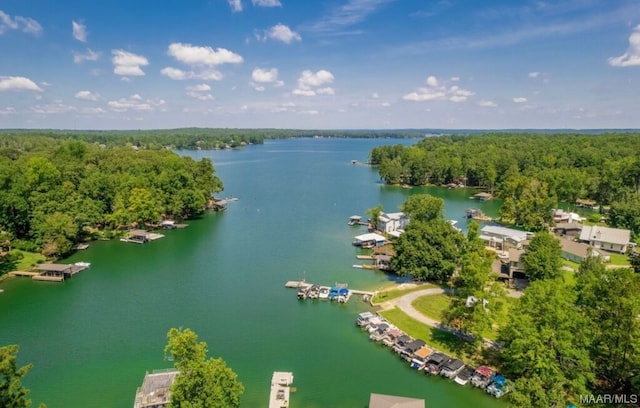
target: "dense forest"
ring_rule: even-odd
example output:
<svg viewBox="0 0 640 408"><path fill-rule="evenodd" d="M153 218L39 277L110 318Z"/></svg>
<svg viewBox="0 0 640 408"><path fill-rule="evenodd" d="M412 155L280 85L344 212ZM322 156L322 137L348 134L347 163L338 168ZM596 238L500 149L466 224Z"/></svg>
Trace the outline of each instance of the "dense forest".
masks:
<svg viewBox="0 0 640 408"><path fill-rule="evenodd" d="M143 150L126 147L91 144L81 141L47 140L33 137L22 140L22 146L0 148L0 229L3 241L13 247L31 252L41 252L47 256L56 257L68 253L74 244L96 233L136 225L153 224L165 217L180 219L190 218L202 212L212 194L222 190L222 181L216 177L212 162L207 158L197 161L189 157L182 157L168 150Z"/></svg>
<svg viewBox="0 0 640 408"><path fill-rule="evenodd" d="M445 185L450 184L480 187L505 200L500 212L503 220L529 229L540 230L550 222L550 210L560 202L573 203L579 198L594 200L602 206L610 206L609 221L612 226L631 229L637 237L640 233L640 137L639 133L623 133L594 135L580 134L518 134L494 133L481 135L452 135L425 138L413 146L391 145L374 148L370 154L371 163L379 166L379 174L384 181L390 184L424 185L428 184ZM538 214L546 214L541 219Z"/></svg>
<svg viewBox="0 0 640 408"><path fill-rule="evenodd" d="M208 150L238 147L249 144L261 144L267 139L276 139L300 137L372 138L413 138L425 136L425 132L421 130L308 130L284 129L223 129L201 128L183 128L181 129L146 130L107 131L85 130L30 130L26 129L0 130L0 147L18 148L27 150L38 148L55 146L62 140L72 140L103 144L107 146L122 146L129 145L148 150L168 149L177 150Z"/></svg>

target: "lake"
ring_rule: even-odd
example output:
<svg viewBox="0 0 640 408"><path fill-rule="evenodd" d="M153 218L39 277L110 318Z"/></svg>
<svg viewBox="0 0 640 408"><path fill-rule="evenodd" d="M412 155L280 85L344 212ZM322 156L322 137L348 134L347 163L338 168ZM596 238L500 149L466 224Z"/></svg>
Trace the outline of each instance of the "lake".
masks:
<svg viewBox="0 0 640 408"><path fill-rule="evenodd" d="M355 296L347 305L297 300L295 290L284 288L285 281L305 278L310 282L327 285L345 281L351 288L375 290L393 279L384 273L352 268L357 250L350 244L354 236L364 232L366 227L348 227L348 218L379 204L394 213L410 194L427 192L445 199L446 218L458 220L459 226L466 229L465 208L480 207L489 215L497 215L497 202L471 202L468 190L429 187L409 189L381 185L376 169L350 161L365 162L370 149L377 145L416 142L412 140L330 139L280 139L236 150L180 152L187 155L212 158L226 190L220 195L238 197L223 213L208 213L185 229L168 231L165 238L142 246L116 241L93 242L88 250L75 254L64 262L89 261L92 267L62 284L16 279L1 284L5 291L0 297L0 344L18 343L21 348L18 362L35 364L23 383L30 388L34 404L45 402L49 408L100 407L129 408L146 371L172 366L163 354L167 331L172 327L192 328L208 345L211 356L222 357L245 385L242 407L266 407L272 371L292 371L295 377L291 408L336 407L367 407L370 392L424 398L428 407L492 407L505 406L478 389L463 388L442 378L425 378L388 350L372 342L354 325L355 317L368 306Z"/></svg>

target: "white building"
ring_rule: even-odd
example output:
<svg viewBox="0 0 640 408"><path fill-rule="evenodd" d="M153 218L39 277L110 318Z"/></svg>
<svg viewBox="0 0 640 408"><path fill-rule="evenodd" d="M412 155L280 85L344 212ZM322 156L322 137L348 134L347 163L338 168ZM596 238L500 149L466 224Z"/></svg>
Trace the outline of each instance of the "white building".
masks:
<svg viewBox="0 0 640 408"><path fill-rule="evenodd" d="M580 241L584 242L595 248L613 252L625 253L627 250L630 238L630 231L628 230L597 226L584 226L579 237Z"/></svg>
<svg viewBox="0 0 640 408"><path fill-rule="evenodd" d="M487 246L495 248L499 250L505 250L508 248L512 248L521 249L525 241L529 239L532 235L532 233L494 225L485 225L480 231L480 238L485 242Z"/></svg>
<svg viewBox="0 0 640 408"><path fill-rule="evenodd" d="M402 212L392 213L386 213L382 212L378 218L378 230L386 233L390 233L393 231L403 230L409 222L409 217Z"/></svg>

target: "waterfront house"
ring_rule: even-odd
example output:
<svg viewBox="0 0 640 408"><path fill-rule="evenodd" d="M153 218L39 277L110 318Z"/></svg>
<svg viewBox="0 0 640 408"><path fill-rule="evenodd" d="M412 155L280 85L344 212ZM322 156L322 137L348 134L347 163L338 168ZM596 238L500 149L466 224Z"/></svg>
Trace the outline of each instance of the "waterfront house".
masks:
<svg viewBox="0 0 640 408"><path fill-rule="evenodd" d="M134 404L134 408L164 408L169 404L171 396L170 389L180 371L172 369L166 370L156 370L151 373L146 372L142 385L137 389Z"/></svg>
<svg viewBox="0 0 640 408"><path fill-rule="evenodd" d="M425 403L424 399L418 399L398 396L381 394L371 393L370 395L369 408L425 408Z"/></svg>
<svg viewBox="0 0 640 408"><path fill-rule="evenodd" d="M579 240L586 243L595 248L613 252L626 253L630 239L630 231L625 229L621 229L597 226L584 226L580 235Z"/></svg>
<svg viewBox="0 0 640 408"><path fill-rule="evenodd" d="M392 213L388 213L382 212L378 218L378 230L387 233L403 230L409 222L409 217L402 212Z"/></svg>
<svg viewBox="0 0 640 408"><path fill-rule="evenodd" d="M521 249L532 233L494 225L485 225L480 231L480 238L485 241L485 245L496 249L504 251L510 248L514 248Z"/></svg>

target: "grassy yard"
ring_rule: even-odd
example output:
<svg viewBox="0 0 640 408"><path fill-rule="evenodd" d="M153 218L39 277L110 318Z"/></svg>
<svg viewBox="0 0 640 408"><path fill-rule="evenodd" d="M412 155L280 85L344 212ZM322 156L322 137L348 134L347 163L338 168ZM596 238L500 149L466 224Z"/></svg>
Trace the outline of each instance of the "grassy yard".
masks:
<svg viewBox="0 0 640 408"><path fill-rule="evenodd" d="M449 308L451 301L451 296L444 294L438 294L436 295L422 296L415 300L412 304L413 307L424 315L440 321L443 319L444 312Z"/></svg>
<svg viewBox="0 0 640 408"><path fill-rule="evenodd" d="M385 289L376 293L372 300L373 304L377 304L381 303L397 298L406 294L414 291L432 288L437 288L438 286L434 284L426 283L422 283L412 287L407 288L395 289Z"/></svg>
<svg viewBox="0 0 640 408"><path fill-rule="evenodd" d="M617 265L630 266L630 262L628 256L625 254L620 254L612 253L608 256L610 256L610 264L615 265Z"/></svg>
<svg viewBox="0 0 640 408"><path fill-rule="evenodd" d="M429 346L437 349L450 355L458 355L457 350L461 350L464 345L464 340L444 331L430 327L422 323L415 320L397 308L396 308L379 313L390 322L409 335L415 338L424 340Z"/></svg>
<svg viewBox="0 0 640 408"><path fill-rule="evenodd" d="M574 270L575 271L577 271L580 265L580 264L575 262L564 259L562 260L563 266L566 266Z"/></svg>
<svg viewBox="0 0 640 408"><path fill-rule="evenodd" d="M16 266L17 270L31 270L32 266L40 262L42 262L46 259L44 255L38 253L34 253L17 250L13 251L19 252L23 254L23 259L20 260Z"/></svg>

